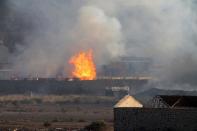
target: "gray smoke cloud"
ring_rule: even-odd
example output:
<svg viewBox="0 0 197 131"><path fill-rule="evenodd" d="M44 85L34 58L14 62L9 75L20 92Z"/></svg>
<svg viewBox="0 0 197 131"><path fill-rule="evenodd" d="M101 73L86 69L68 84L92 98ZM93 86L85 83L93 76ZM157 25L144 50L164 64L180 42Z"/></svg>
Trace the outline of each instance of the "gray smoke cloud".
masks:
<svg viewBox="0 0 197 131"><path fill-rule="evenodd" d="M3 63L8 63L8 59L10 54L8 50L8 48L3 45L0 44L0 62Z"/></svg>
<svg viewBox="0 0 197 131"><path fill-rule="evenodd" d="M69 76L69 66L68 62L70 57L80 51L86 51L92 48L94 55L95 61L97 65L101 65L111 58L116 57L123 53L124 44L122 43L122 39L121 26L119 22L116 18L112 16L108 16L104 11L96 6L91 6L80 4L80 1L76 6L76 2L58 1L52 1L48 0L50 1L44 2L37 1L29 8L30 1L22 3L14 3L14 4L18 10L23 11L30 10L31 12L32 18L34 18L41 22L36 26L40 27L29 35L27 35L25 40L27 44L23 47L20 46L18 49L20 53L15 60L15 70L25 75L31 74L33 75L37 74L38 76L45 77L53 77L59 73Z"/></svg>
<svg viewBox="0 0 197 131"><path fill-rule="evenodd" d="M115 0L117 1L108 1L108 3L98 2L102 8L111 14L116 14L121 24L126 47L125 51L127 55L142 56L147 56L153 59L155 65L152 74L155 79L154 81L159 81L160 85L158 86L161 88L186 89L195 89L197 73L196 64L197 66L197 54L196 37L195 39L196 31L196 11L195 9L196 5L194 1L190 0L186 1L182 0L174 0L166 2L165 0L152 0L148 1L144 0L134 0L130 1L126 0L121 1Z"/></svg>
<svg viewBox="0 0 197 131"><path fill-rule="evenodd" d="M69 58L80 50L85 50L92 48L95 54L94 53L95 60L97 65L101 65L113 58L122 55L144 56L153 58L155 66L155 68L152 73L152 76L165 83L176 83L194 85L196 84L195 80L197 72L197 44L196 46L197 23L195 6L196 6L195 2L191 0L173 0L169 1L161 0L106 0L90 0L71 1L63 0L49 0L45 1L19 0L16 1L12 0L10 5L20 12L29 12L30 17L35 23L35 30L25 35L25 46L20 46L17 50L18 54L15 60L15 64L14 69L24 74L31 73L36 73L41 76L53 76L62 71L65 70L65 75L69 74L69 68L65 69L67 67Z"/></svg>

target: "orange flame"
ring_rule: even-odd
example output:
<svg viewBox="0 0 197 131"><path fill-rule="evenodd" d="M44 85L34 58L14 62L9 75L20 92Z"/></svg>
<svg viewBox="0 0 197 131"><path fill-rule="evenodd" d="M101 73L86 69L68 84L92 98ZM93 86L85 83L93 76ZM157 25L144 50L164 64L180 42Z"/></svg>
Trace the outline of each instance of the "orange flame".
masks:
<svg viewBox="0 0 197 131"><path fill-rule="evenodd" d="M78 54L70 58L72 59L68 60L70 61L68 62L74 66L74 70L72 71L72 75L75 77L79 78L81 80L92 80L96 78L96 67L93 60L92 51L90 50L87 52L81 52Z"/></svg>

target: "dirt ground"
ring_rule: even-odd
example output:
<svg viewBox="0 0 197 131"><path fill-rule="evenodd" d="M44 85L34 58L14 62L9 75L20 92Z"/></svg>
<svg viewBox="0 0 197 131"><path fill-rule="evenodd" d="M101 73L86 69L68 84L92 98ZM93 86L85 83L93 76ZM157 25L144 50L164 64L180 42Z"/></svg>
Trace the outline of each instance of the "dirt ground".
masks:
<svg viewBox="0 0 197 131"><path fill-rule="evenodd" d="M86 102L80 98L80 101L68 102L61 100L61 102L54 100L54 96L47 97L47 99L52 100L53 98L53 102L43 101L44 97L40 97L35 103L35 98L30 98L26 101L27 98L21 99L22 96L8 96L0 96L0 131L3 129L9 130L20 129L39 130L60 128L69 129L79 129L83 128L88 125L92 122L97 121L104 121L110 128L108 129L112 130L113 124L113 108L114 100L108 101L112 98L106 98L107 102L101 98L103 102L99 102L100 98L98 98L95 102L89 101L86 97ZM92 95L90 98L93 99Z"/></svg>

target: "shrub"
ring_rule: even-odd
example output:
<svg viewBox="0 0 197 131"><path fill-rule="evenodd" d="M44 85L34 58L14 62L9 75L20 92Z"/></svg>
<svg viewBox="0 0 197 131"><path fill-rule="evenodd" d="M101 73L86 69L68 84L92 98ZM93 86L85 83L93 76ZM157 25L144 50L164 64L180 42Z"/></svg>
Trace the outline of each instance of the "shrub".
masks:
<svg viewBox="0 0 197 131"><path fill-rule="evenodd" d="M92 122L91 124L86 126L85 129L89 131L104 131L106 129L106 125L104 121L95 121L97 122Z"/></svg>
<svg viewBox="0 0 197 131"><path fill-rule="evenodd" d="M37 104L41 104L42 103L42 99L38 98L34 98L33 101Z"/></svg>
<svg viewBox="0 0 197 131"><path fill-rule="evenodd" d="M47 121L43 123L44 128L45 127L47 127L52 126L50 125L52 124Z"/></svg>
<svg viewBox="0 0 197 131"><path fill-rule="evenodd" d="M17 101L13 101L11 102L14 106L18 106L18 102Z"/></svg>
<svg viewBox="0 0 197 131"><path fill-rule="evenodd" d="M33 102L33 100L23 99L25 100L21 100L20 103L23 104L32 104Z"/></svg>
<svg viewBox="0 0 197 131"><path fill-rule="evenodd" d="M51 121L53 122L58 122L60 121L56 118Z"/></svg>
<svg viewBox="0 0 197 131"><path fill-rule="evenodd" d="M83 119L79 119L78 122L87 122Z"/></svg>

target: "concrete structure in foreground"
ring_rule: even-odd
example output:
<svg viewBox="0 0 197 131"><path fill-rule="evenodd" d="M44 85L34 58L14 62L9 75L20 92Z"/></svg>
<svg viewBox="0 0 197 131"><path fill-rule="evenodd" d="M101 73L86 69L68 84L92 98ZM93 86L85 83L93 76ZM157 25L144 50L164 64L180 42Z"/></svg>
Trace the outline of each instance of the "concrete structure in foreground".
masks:
<svg viewBox="0 0 197 131"><path fill-rule="evenodd" d="M114 109L114 131L197 131L197 110L196 106L197 98L196 96L158 96L153 99L154 103L150 106L146 107L145 106L141 107L135 107L137 106L131 107L125 107L119 106L121 107L115 106ZM156 106L157 104L161 106Z"/></svg>

